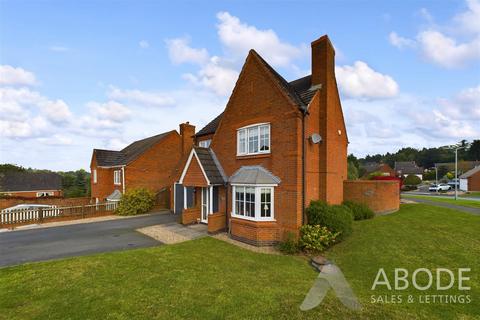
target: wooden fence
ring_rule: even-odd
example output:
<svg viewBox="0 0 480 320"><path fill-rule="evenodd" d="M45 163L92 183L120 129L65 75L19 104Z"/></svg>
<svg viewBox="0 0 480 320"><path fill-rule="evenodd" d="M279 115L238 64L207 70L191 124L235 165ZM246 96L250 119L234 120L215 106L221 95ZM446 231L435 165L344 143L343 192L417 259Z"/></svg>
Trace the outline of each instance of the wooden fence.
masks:
<svg viewBox="0 0 480 320"><path fill-rule="evenodd" d="M119 202L108 202L90 205L65 207L39 208L31 208L12 210L2 210L0 213L0 228L31 223L40 223L58 220L70 220L84 218L94 216L98 216L112 214L117 208Z"/></svg>

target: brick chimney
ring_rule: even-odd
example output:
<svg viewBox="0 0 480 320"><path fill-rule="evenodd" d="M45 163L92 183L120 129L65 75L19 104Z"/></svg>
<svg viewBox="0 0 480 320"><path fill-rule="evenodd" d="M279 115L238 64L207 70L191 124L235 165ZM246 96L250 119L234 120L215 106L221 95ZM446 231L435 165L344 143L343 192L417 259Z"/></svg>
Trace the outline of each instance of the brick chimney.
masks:
<svg viewBox="0 0 480 320"><path fill-rule="evenodd" d="M181 142L182 146L182 154L186 154L186 153L190 152L191 149L194 143L195 127L195 126L189 124L189 122L185 122L187 123L182 123L179 125L180 129Z"/></svg>
<svg viewBox="0 0 480 320"><path fill-rule="evenodd" d="M335 52L334 48L327 35L325 35L311 43L312 53L312 78L311 82L312 86L319 85L319 84L326 85L326 81L328 76L334 75L335 59Z"/></svg>

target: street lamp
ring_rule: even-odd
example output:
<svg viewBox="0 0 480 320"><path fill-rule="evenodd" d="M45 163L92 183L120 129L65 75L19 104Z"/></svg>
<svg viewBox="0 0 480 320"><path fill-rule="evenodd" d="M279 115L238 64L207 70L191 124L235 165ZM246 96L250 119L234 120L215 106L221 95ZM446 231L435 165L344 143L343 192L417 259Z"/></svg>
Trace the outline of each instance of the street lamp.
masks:
<svg viewBox="0 0 480 320"><path fill-rule="evenodd" d="M466 147L464 146L460 147L456 147L455 150L455 177L454 181L455 185L455 200L457 200L457 189L458 189L457 185L458 177L457 179L458 172L457 174L458 168L458 150L463 149Z"/></svg>

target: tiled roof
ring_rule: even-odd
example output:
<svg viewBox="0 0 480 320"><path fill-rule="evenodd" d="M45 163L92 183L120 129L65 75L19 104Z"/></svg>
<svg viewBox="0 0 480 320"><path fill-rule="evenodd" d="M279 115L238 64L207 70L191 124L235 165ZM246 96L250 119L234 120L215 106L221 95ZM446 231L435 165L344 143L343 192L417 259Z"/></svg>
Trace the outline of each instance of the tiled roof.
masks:
<svg viewBox="0 0 480 320"><path fill-rule="evenodd" d="M361 166L365 171L367 173L371 173L379 170L380 164L375 162L368 162Z"/></svg>
<svg viewBox="0 0 480 320"><path fill-rule="evenodd" d="M304 109L310 102L318 88L312 88L311 81L311 75L310 75L288 82L279 74L257 53L253 50L250 50L259 60L273 76L280 86L291 99L297 104L300 109ZM223 115L223 112L210 122L196 134L197 137L209 134L213 134L217 129Z"/></svg>
<svg viewBox="0 0 480 320"><path fill-rule="evenodd" d="M465 179L472 176L477 173L480 172L480 166L478 166L466 172L459 177L459 178L464 179Z"/></svg>
<svg viewBox="0 0 480 320"><path fill-rule="evenodd" d="M204 127L199 131L196 134L197 137L215 133L216 130L218 126L223 115L223 112L216 117L216 118L211 121Z"/></svg>
<svg viewBox="0 0 480 320"><path fill-rule="evenodd" d="M171 131L164 133L136 141L119 151L97 149L93 149L96 155L97 165L105 167L118 166L125 165L129 163L137 158L146 151L158 142L174 131Z"/></svg>
<svg viewBox="0 0 480 320"><path fill-rule="evenodd" d="M214 155L212 150L208 148L194 147L196 153L200 161L200 163L205 172L206 175L211 184L224 184L224 179L222 174L222 170L219 166L219 163L215 161Z"/></svg>
<svg viewBox="0 0 480 320"><path fill-rule="evenodd" d="M242 166L230 177L229 182L233 184L250 184L255 185L260 184L269 185L274 184L278 184L282 181L270 172L261 166Z"/></svg>
<svg viewBox="0 0 480 320"><path fill-rule="evenodd" d="M30 191L53 190L62 190L62 179L60 175L56 173L50 172L6 172L1 174L0 175L0 192L19 191Z"/></svg>
<svg viewBox="0 0 480 320"><path fill-rule="evenodd" d="M404 162L395 162L395 171L397 172L401 171L403 175L404 174L422 174L423 172L423 168L416 165L415 161L408 161Z"/></svg>

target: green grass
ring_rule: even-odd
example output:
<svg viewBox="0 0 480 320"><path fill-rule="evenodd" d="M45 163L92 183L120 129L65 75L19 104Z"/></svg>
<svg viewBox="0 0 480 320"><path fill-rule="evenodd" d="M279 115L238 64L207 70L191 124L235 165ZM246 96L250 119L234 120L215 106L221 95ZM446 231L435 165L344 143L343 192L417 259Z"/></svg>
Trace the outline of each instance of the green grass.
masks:
<svg viewBox="0 0 480 320"><path fill-rule="evenodd" d="M470 192L460 195L460 197L465 198L475 197L480 198L480 192Z"/></svg>
<svg viewBox="0 0 480 320"><path fill-rule="evenodd" d="M402 197L409 198L416 198L434 201L436 202L440 202L453 204L461 206L469 207L474 208L480 208L480 201L464 199L456 199L458 200L452 199L442 198L437 196L433 196L413 195L406 195L402 194Z"/></svg>
<svg viewBox="0 0 480 320"><path fill-rule="evenodd" d="M474 319L480 314L480 280L478 271L480 267L480 217L448 209L419 204L403 205L399 212L369 220L355 222L353 235L329 250L326 255L339 265L363 306L361 311L355 312L347 310L330 291L322 304L311 311L303 312L298 308L317 275L304 257L276 256L254 253L211 238L205 238L174 245L36 263L0 269L0 319L247 319L451 319L455 318ZM370 304L371 294L439 294L434 290L422 291L390 292L384 289L372 291L371 287L377 271L382 266L390 276L395 268L403 267L411 271L421 267L430 269L468 267L472 268L469 294L474 298L470 304ZM453 289L446 294L466 294Z"/></svg>

